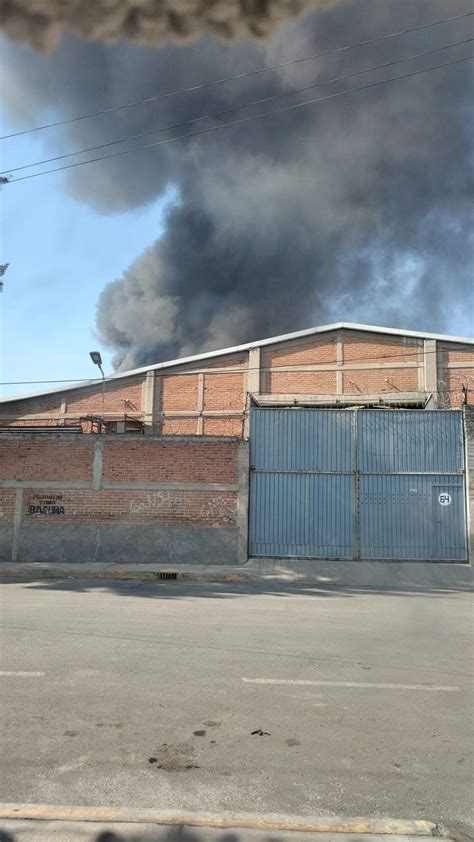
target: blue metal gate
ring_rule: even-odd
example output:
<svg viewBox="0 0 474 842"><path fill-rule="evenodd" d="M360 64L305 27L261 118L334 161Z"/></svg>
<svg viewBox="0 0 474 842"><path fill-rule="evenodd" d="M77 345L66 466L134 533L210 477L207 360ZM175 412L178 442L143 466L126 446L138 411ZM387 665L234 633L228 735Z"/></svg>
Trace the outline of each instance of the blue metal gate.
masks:
<svg viewBox="0 0 474 842"><path fill-rule="evenodd" d="M249 551L251 555L326 558L465 560L467 555L465 513L465 496L462 418L460 411L381 410L255 409L251 412L250 459L251 463Z"/></svg>

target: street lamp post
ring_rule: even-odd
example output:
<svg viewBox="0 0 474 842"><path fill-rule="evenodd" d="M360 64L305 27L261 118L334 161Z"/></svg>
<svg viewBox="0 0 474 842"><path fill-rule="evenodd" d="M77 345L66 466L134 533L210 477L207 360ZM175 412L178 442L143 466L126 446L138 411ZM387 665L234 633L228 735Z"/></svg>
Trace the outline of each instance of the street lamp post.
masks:
<svg viewBox="0 0 474 842"><path fill-rule="evenodd" d="M96 351L91 351L90 356L93 363L98 366L102 376L102 422L105 423L105 375L102 366L102 360L100 352Z"/></svg>

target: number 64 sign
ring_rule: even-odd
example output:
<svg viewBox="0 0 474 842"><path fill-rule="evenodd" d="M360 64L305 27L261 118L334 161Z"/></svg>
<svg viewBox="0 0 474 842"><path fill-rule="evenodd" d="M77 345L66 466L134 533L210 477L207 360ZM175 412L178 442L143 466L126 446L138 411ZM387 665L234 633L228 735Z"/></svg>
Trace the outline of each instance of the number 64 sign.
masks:
<svg viewBox="0 0 474 842"><path fill-rule="evenodd" d="M438 501L441 506L448 506L452 503L452 498L450 494L446 492L442 492L444 493L440 493L438 497Z"/></svg>

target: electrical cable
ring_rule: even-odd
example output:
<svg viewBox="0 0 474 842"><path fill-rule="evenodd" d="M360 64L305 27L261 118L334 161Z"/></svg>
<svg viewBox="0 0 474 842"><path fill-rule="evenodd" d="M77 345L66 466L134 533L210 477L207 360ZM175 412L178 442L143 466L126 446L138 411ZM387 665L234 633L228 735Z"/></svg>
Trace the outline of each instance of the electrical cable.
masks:
<svg viewBox="0 0 474 842"><path fill-rule="evenodd" d="M458 46L473 42L474 38L468 38L461 41L455 42L395 60L330 79L313 83L301 88L280 93L256 100L243 103L217 112L213 112L184 121L159 128L131 135L94 146L28 164L6 169L0 173L4 175L53 162L94 151L147 136L194 124L203 120L219 118L226 114L286 97L296 95L312 89L348 79L378 70L383 69L448 49L454 46Z"/></svg>
<svg viewBox="0 0 474 842"><path fill-rule="evenodd" d="M112 107L43 125L2 136L0 136L0 140L3 140L38 131L67 124L81 120L91 118L167 98L199 90L216 85L253 76L318 58L363 46L367 46L380 41L424 30L442 24L459 20L474 15L474 11L442 19L415 27L390 33L370 39L336 48L274 65L227 77L160 94L140 100Z"/></svg>
<svg viewBox="0 0 474 842"><path fill-rule="evenodd" d="M231 127L275 114L348 95L403 79L408 78L473 59L474 55L469 55L440 64L372 83L303 102L288 105L266 112L249 116L233 121L175 137L169 138L127 150L122 150L109 155L101 156L86 161L78 162L9 180L5 183L10 184L85 165L120 156L189 138Z"/></svg>

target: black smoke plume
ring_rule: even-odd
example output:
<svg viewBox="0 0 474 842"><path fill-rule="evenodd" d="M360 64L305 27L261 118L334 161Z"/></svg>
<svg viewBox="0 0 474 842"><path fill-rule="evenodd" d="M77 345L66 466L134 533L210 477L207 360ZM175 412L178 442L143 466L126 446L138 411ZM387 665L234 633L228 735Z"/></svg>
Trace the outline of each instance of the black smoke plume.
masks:
<svg viewBox="0 0 474 842"><path fill-rule="evenodd" d="M163 146L65 172L64 185L76 198L109 214L141 206L173 193L164 216L164 233L117 278L106 284L98 301L97 326L102 342L116 351L115 365L123 369L332 321L345 320L442 331L472 304L472 110L472 62L465 62L414 77ZM288 23L264 45L240 38L227 45L207 36L187 47L167 46L157 50L125 44L109 47L68 38L47 58L19 45L7 46L11 99L6 93L9 112L20 125L37 121L48 108L67 116L280 62L470 11L470 3L438 0L354 0ZM268 108L351 88L470 54L469 44L292 97L291 90L471 37L472 17L450 23L229 84L214 87L65 127L60 148L81 148L234 106L241 102L288 91L289 95ZM227 116L229 120L267 110L263 105ZM208 119L194 128L218 124Z"/></svg>

